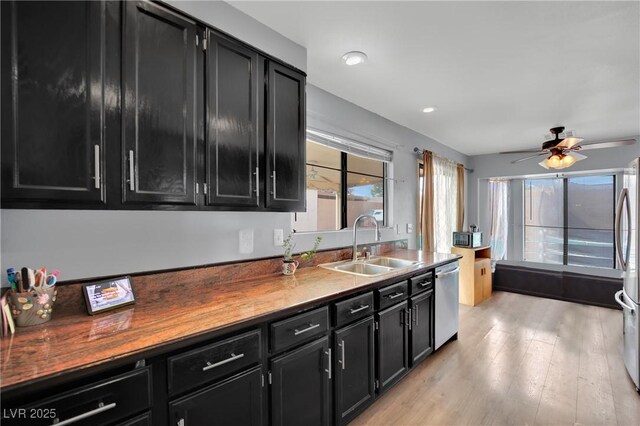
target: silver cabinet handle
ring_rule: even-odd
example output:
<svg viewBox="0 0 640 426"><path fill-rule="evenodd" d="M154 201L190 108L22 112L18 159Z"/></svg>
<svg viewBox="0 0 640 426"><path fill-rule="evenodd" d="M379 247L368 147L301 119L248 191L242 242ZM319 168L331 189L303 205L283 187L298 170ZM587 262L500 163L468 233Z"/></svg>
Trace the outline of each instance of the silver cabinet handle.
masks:
<svg viewBox="0 0 640 426"><path fill-rule="evenodd" d="M432 284L431 280L430 280L423 282L418 285L421 287L425 287L431 284Z"/></svg>
<svg viewBox="0 0 640 426"><path fill-rule="evenodd" d="M135 190L134 177L134 152L133 150L129 150L129 188L132 192L133 191Z"/></svg>
<svg viewBox="0 0 640 426"><path fill-rule="evenodd" d="M350 309L349 313L352 314L354 314L360 312L369 308L369 305L362 305L359 307L354 309Z"/></svg>
<svg viewBox="0 0 640 426"><path fill-rule="evenodd" d="M414 315L415 313L414 321L416 326L420 325L419 324L419 305L415 305L413 309L414 309Z"/></svg>
<svg viewBox="0 0 640 426"><path fill-rule="evenodd" d="M328 374L328 379L331 379L332 377L332 352L330 347L327 352L324 353L328 355L328 369L325 369L325 370Z"/></svg>
<svg viewBox="0 0 640 426"><path fill-rule="evenodd" d="M454 270L443 273L438 274L436 275L436 279L438 279L443 278L456 273L459 273L459 267L455 269Z"/></svg>
<svg viewBox="0 0 640 426"><path fill-rule="evenodd" d="M412 309L408 309L406 310L408 329L411 330L412 330Z"/></svg>
<svg viewBox="0 0 640 426"><path fill-rule="evenodd" d="M620 306L629 310L630 310L633 315L635 313L635 309L622 301L621 296L623 294L624 290L619 290L621 291L616 292L615 296L614 296L616 301Z"/></svg>
<svg viewBox="0 0 640 426"><path fill-rule="evenodd" d="M240 359L244 357L244 353L243 353L236 355L232 353L230 357L222 361L212 364L208 361L206 366L202 368L202 371L207 371L214 368L234 361Z"/></svg>
<svg viewBox="0 0 640 426"><path fill-rule="evenodd" d="M94 145L94 185L95 189L100 189L101 184L100 169L100 146L96 144L97 145Z"/></svg>
<svg viewBox="0 0 640 426"><path fill-rule="evenodd" d="M274 199L276 198L276 171L274 170L271 175L272 181L272 189L270 192Z"/></svg>
<svg viewBox="0 0 640 426"><path fill-rule="evenodd" d="M310 323L308 327L301 330L295 329L294 330L294 335L296 336L307 332L316 328L320 327L320 324L312 324Z"/></svg>
<svg viewBox="0 0 640 426"><path fill-rule="evenodd" d="M387 296L390 300L395 299L402 296L405 293L401 292L398 292Z"/></svg>
<svg viewBox="0 0 640 426"><path fill-rule="evenodd" d="M341 340L341 345L340 343L341 349L341 360L342 370L345 370L346 361L345 356L345 344L344 340Z"/></svg>
<svg viewBox="0 0 640 426"><path fill-rule="evenodd" d="M98 414L112 409L116 407L116 403L115 402L105 405L104 403L100 402L97 408L84 413L78 415L63 421L59 421L58 417L53 422L52 426L61 426L71 424Z"/></svg>
<svg viewBox="0 0 640 426"><path fill-rule="evenodd" d="M176 425L179 426L185 426L185 420L184 418L180 418L177 422Z"/></svg>
<svg viewBox="0 0 640 426"><path fill-rule="evenodd" d="M254 172L255 178L255 187L253 192L257 193L256 194L256 197L259 198L259 167L256 167Z"/></svg>

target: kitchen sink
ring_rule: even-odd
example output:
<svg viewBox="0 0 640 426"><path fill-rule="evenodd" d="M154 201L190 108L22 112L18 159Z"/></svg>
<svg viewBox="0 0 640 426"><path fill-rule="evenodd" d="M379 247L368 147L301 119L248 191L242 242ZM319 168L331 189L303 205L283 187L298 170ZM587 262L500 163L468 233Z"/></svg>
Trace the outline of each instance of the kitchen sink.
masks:
<svg viewBox="0 0 640 426"><path fill-rule="evenodd" d="M320 267L340 272L363 276L377 276L411 267L421 262L385 257L374 257L370 259L354 261L350 260L343 261L324 264L319 265Z"/></svg>

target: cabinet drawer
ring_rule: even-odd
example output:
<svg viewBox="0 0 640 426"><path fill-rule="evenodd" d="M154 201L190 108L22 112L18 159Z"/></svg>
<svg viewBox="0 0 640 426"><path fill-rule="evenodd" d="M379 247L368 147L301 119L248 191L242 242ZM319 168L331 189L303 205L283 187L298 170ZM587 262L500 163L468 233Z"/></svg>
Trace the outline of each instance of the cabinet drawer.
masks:
<svg viewBox="0 0 640 426"><path fill-rule="evenodd" d="M152 426L151 416L151 412L147 412L143 414L118 424L117 426Z"/></svg>
<svg viewBox="0 0 640 426"><path fill-rule="evenodd" d="M29 420L29 425L47 425L58 423L97 426L111 424L145 410L151 406L151 380L150 367L146 367L65 393L57 397L39 402L27 408L27 413L33 410L44 413L55 413L54 417L33 418Z"/></svg>
<svg viewBox="0 0 640 426"><path fill-rule="evenodd" d="M373 292L369 292L337 303L335 303L335 312L336 326L339 327L361 318L363 318L369 315L373 312L374 308L373 304L374 304Z"/></svg>
<svg viewBox="0 0 640 426"><path fill-rule="evenodd" d="M415 277L410 279L411 287L411 294L414 295L421 292L432 288L434 282L433 275L433 271L429 271L428 273L421 275Z"/></svg>
<svg viewBox="0 0 640 426"><path fill-rule="evenodd" d="M275 352L305 341L309 339L325 333L329 329L328 307L323 307L312 311L297 315L288 319L272 323L270 327L271 335L271 349Z"/></svg>
<svg viewBox="0 0 640 426"><path fill-rule="evenodd" d="M381 289L376 290L378 295L378 299L379 309L383 309L393 305L400 301L405 300L408 296L408 281L402 281L402 282L385 287Z"/></svg>
<svg viewBox="0 0 640 426"><path fill-rule="evenodd" d="M230 374L259 362L262 358L261 347L261 333L259 329L228 339L169 358L167 362L168 372L169 392L173 394L194 388L199 385Z"/></svg>

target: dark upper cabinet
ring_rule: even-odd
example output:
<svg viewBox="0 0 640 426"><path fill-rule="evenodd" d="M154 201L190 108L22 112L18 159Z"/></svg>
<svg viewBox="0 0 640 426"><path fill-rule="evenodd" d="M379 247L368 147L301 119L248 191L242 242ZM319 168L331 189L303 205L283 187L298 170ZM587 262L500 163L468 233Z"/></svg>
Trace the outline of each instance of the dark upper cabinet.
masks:
<svg viewBox="0 0 640 426"><path fill-rule="evenodd" d="M219 35L207 29L206 74L207 95L206 100L207 128L206 133L206 167L207 203L211 205L259 206L259 182L260 178L259 155L260 138L263 134L259 131L258 118L259 104L264 98L259 86L265 82L260 74L260 64L258 54L252 50Z"/></svg>
<svg viewBox="0 0 640 426"><path fill-rule="evenodd" d="M24 201L84 204L99 204L105 202L104 179L104 147L103 126L104 116L103 73L105 57L105 2L100 2L2 2L2 78L2 201Z"/></svg>
<svg viewBox="0 0 640 426"><path fill-rule="evenodd" d="M343 328L335 332L334 336L335 360L334 366L335 376L335 405L336 424L346 424L364 410L373 400L375 396L375 371L374 321L372 316L351 325Z"/></svg>
<svg viewBox="0 0 640 426"><path fill-rule="evenodd" d="M156 4L142 1L128 1L124 3L123 44L123 67L122 71L123 97L122 113L123 127L122 159L123 167L123 203L172 204L195 204L196 196L195 174L196 154L196 121L195 103L197 86L196 79L196 23Z"/></svg>
<svg viewBox="0 0 640 426"><path fill-rule="evenodd" d="M289 353L271 360L271 417L273 425L326 425L330 423L329 386L329 378L331 366L328 338L323 337Z"/></svg>
<svg viewBox="0 0 640 426"><path fill-rule="evenodd" d="M213 424L228 425L248 425L257 426L262 424L263 417L262 412L262 399L263 395L261 367L256 367L248 371L192 394L186 396L169 404L170 420L169 424L185 426L197 426Z"/></svg>
<svg viewBox="0 0 640 426"><path fill-rule="evenodd" d="M378 340L377 375L379 382L379 392L383 392L394 384L407 373L409 369L408 342L408 304L406 301L379 312L377 315L379 329Z"/></svg>
<svg viewBox="0 0 640 426"><path fill-rule="evenodd" d="M411 349L412 365L414 365L432 353L434 349L434 294L433 289L411 298L410 302L411 322Z"/></svg>
<svg viewBox="0 0 640 426"><path fill-rule="evenodd" d="M289 211L303 211L305 207L305 139L306 135L305 112L305 79L303 75L281 65L270 61L268 65L266 140L267 138L266 167L267 191L266 208Z"/></svg>

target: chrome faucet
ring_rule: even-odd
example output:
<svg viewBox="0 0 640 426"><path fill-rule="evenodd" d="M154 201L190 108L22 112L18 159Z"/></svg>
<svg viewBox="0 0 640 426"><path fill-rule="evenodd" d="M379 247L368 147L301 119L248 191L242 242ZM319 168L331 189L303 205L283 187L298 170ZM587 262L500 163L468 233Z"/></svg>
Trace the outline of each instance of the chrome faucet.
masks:
<svg viewBox="0 0 640 426"><path fill-rule="evenodd" d="M362 214L355 219L353 226L353 252L352 261L357 261L358 254L357 249L357 227L360 220L364 218L368 218L372 219L375 224L376 236L375 242L379 242L381 240L381 236L378 223L375 217L371 215L367 214Z"/></svg>

